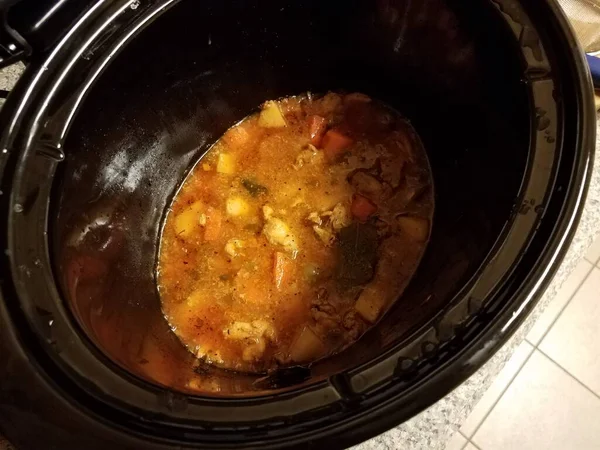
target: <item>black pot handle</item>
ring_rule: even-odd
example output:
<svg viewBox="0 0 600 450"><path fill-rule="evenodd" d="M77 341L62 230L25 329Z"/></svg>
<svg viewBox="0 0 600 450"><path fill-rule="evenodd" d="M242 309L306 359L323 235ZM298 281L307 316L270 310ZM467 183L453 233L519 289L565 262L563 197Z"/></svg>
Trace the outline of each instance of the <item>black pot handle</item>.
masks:
<svg viewBox="0 0 600 450"><path fill-rule="evenodd" d="M93 0L0 0L0 69L16 62L25 60L35 54L44 52L53 46L57 41L70 28L70 24L91 4Z"/></svg>

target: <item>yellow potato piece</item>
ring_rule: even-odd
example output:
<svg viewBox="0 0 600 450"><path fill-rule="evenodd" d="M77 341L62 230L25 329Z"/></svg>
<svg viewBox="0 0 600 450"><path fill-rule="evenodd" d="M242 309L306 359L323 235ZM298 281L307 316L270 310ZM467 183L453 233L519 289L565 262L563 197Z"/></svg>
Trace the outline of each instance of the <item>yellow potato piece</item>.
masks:
<svg viewBox="0 0 600 450"><path fill-rule="evenodd" d="M277 102L273 101L267 101L263 106L258 119L258 125L265 128L278 128L287 126L285 119Z"/></svg>
<svg viewBox="0 0 600 450"><path fill-rule="evenodd" d="M250 211L250 207L246 201L238 197L236 197L227 199L226 204L226 211L228 215L233 217L247 215Z"/></svg>
<svg viewBox="0 0 600 450"><path fill-rule="evenodd" d="M366 320L371 323L375 323L384 305L384 299L381 294L386 290L378 290L372 286L368 286L363 291L355 304L356 311Z"/></svg>
<svg viewBox="0 0 600 450"><path fill-rule="evenodd" d="M417 241L422 242L426 241L429 235L429 221L423 218L408 216L402 216L397 219L398 225L401 231L413 239Z"/></svg>
<svg viewBox="0 0 600 450"><path fill-rule="evenodd" d="M220 153L218 157L217 165L216 169L218 173L227 174L231 174L235 173L235 158L233 155L226 153Z"/></svg>
<svg viewBox="0 0 600 450"><path fill-rule="evenodd" d="M305 327L293 344L290 351L290 357L292 361L299 362L304 362L313 360L318 358L324 354L326 350L322 342L317 336L309 327Z"/></svg>
<svg viewBox="0 0 600 450"><path fill-rule="evenodd" d="M204 206L201 201L197 201L180 213L175 218L175 226L176 234L180 237L188 237L201 227L201 223L200 225L201 216Z"/></svg>

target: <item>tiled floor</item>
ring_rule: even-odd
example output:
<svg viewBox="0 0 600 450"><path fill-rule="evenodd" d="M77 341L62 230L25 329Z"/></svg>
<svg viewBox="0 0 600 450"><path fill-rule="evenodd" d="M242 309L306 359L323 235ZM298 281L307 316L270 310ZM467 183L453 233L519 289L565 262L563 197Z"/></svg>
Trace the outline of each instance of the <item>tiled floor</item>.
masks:
<svg viewBox="0 0 600 450"><path fill-rule="evenodd" d="M586 256L563 285L557 296L540 317L499 375L447 446L447 450L490 450L503 449L585 450L600 449L600 237L590 249Z"/></svg>

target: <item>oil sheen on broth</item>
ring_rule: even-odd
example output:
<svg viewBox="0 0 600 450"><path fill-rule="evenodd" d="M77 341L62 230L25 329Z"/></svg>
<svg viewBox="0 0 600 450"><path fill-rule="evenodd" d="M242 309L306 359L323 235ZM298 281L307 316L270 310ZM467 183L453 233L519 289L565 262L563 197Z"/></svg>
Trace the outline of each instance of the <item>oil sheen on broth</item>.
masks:
<svg viewBox="0 0 600 450"><path fill-rule="evenodd" d="M172 329L187 348L204 362L235 371L262 372L289 365L306 364L340 351L358 339L399 297L416 269L428 241L434 205L431 173L424 150L413 128L397 112L362 94L329 93L319 97L304 95L263 103L261 110L229 129L195 166L174 198L163 229L158 268L158 281L163 311Z"/></svg>

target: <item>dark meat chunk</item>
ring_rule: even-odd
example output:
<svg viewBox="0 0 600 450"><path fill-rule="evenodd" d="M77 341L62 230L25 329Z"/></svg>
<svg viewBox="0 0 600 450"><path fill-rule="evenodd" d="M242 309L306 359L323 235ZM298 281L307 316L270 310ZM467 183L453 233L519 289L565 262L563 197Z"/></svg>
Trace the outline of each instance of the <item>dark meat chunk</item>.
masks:
<svg viewBox="0 0 600 450"><path fill-rule="evenodd" d="M323 336L330 334L339 335L341 331L340 327L342 322L342 318L333 305L328 300L328 292L323 288L321 288L311 303L311 316L315 322L319 334Z"/></svg>
<svg viewBox="0 0 600 450"><path fill-rule="evenodd" d="M389 196L390 188L386 189L385 185L373 175L364 170L358 170L349 175L349 181L357 193L358 193L372 200L379 201L387 192Z"/></svg>
<svg viewBox="0 0 600 450"><path fill-rule="evenodd" d="M359 319L355 310L349 310L344 316L342 324L346 331L347 339L350 342L356 340L360 335L363 331L364 326L364 322Z"/></svg>

